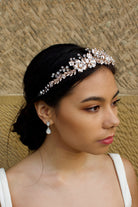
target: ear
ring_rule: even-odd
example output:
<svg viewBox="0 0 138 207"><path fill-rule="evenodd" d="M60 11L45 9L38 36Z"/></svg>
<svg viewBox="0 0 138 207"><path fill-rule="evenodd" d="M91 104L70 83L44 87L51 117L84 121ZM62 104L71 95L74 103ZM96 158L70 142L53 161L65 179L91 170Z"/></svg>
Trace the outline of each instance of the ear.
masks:
<svg viewBox="0 0 138 207"><path fill-rule="evenodd" d="M51 126L52 123L53 125L53 121L52 116L54 110L53 107L48 106L44 101L41 100L34 103L34 104L38 117L42 120L45 125L47 121L49 121Z"/></svg>

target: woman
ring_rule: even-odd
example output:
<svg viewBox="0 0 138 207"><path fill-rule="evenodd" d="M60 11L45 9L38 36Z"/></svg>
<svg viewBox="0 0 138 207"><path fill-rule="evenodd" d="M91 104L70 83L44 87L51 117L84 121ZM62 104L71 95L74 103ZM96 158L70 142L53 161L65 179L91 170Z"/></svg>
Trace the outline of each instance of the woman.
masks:
<svg viewBox="0 0 138 207"><path fill-rule="evenodd" d="M117 115L117 103L119 100L117 97L119 92L114 79L115 70L113 58L102 51L95 49L86 49L73 44L61 44L54 45L40 52L32 61L28 67L24 77L24 93L26 101L26 105L21 111L14 126L14 131L18 133L23 144L27 145L29 149L34 150L34 152L18 164L10 169L5 173L4 169L1 169L1 207L56 207L86 207L123 207L138 206L138 199L135 173L130 163L116 154L106 154L109 146L113 141L116 129L119 123Z"/></svg>

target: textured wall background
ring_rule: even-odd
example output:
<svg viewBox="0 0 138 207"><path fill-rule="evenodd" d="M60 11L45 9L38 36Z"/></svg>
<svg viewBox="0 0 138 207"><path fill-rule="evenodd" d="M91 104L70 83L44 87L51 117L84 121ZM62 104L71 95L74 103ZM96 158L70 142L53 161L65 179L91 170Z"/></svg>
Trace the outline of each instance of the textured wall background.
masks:
<svg viewBox="0 0 138 207"><path fill-rule="evenodd" d="M134 166L138 174L138 139L137 135L138 129L137 125L138 115L138 93L137 78L138 72L136 66L136 32L137 28L136 21L137 0L60 0L0 0L0 167L8 168L20 160L28 154L28 150L20 143L15 135L11 134L8 140L8 134L10 126L22 102L22 78L28 64L33 57L40 51L51 44L67 42L76 43L88 47L95 47L104 49L115 58L118 71L116 78L121 94L122 100L119 109L120 113L121 123L118 129L115 141L110 150L118 152L130 160Z"/></svg>

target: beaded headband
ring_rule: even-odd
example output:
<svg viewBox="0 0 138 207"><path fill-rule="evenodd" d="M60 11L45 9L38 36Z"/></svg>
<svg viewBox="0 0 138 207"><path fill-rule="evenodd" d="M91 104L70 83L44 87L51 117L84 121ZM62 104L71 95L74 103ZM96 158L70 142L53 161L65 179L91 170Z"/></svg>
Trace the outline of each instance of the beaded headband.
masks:
<svg viewBox="0 0 138 207"><path fill-rule="evenodd" d="M82 56L79 54L77 54L78 58L70 58L69 62L69 66L61 66L61 67L56 73L52 73L51 77L52 79L45 87L44 89L39 92L39 96L46 94L54 85L58 84L64 79L69 76L77 75L75 74L78 72L82 72L89 68L95 68L96 64L97 63L103 65L103 64L107 65L112 64L113 66L115 62L114 60L111 56L107 55L105 51L104 53L104 50L92 49L86 48L88 49L84 49L88 52ZM69 68L70 65L73 69Z"/></svg>

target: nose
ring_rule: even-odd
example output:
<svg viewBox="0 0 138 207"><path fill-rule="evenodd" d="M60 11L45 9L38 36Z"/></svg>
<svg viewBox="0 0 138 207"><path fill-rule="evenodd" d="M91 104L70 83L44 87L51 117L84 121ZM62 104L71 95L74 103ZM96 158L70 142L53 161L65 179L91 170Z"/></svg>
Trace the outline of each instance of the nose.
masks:
<svg viewBox="0 0 138 207"><path fill-rule="evenodd" d="M104 115L103 124L103 128L110 129L108 128L113 128L118 126L120 122L118 116L117 115L117 111L111 108L107 110Z"/></svg>

